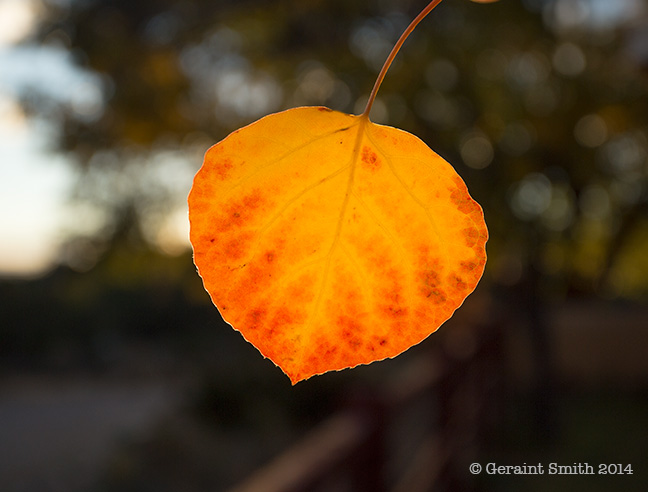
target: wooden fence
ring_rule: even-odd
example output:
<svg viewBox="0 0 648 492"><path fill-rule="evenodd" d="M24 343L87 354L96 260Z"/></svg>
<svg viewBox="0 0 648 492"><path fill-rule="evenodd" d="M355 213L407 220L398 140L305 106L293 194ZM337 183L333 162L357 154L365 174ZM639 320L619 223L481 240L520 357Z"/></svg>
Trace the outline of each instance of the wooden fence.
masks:
<svg viewBox="0 0 648 492"><path fill-rule="evenodd" d="M440 348L413 361L394 381L374 393L363 395L322 422L295 444L229 492L415 492L476 490L468 468L498 414L499 391L502 372L501 332L496 325L476 327L470 330L472 339L453 357Z"/></svg>

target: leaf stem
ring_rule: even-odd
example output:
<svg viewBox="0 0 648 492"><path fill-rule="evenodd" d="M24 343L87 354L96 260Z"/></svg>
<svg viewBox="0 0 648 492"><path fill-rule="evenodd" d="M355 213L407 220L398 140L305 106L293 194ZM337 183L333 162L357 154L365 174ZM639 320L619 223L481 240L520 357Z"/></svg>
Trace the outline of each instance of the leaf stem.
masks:
<svg viewBox="0 0 648 492"><path fill-rule="evenodd" d="M397 41L385 62L378 76L368 100L366 107L361 116L368 117L380 86L393 60L406 39L427 14L431 12L442 0L432 0L419 14L410 24Z"/></svg>

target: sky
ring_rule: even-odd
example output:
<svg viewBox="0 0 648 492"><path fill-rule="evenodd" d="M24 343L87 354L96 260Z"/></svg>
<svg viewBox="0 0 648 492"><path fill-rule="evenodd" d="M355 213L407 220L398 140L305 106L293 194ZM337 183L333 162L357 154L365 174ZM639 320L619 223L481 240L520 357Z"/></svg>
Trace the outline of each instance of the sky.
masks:
<svg viewBox="0 0 648 492"><path fill-rule="evenodd" d="M19 43L29 36L37 19L39 2L49 0L0 0L0 276L20 276L31 277L40 275L56 264L59 247L79 211L66 201L74 184L73 166L66 162L66 157L51 150L55 128L45 120L27 118L17 100L19 92L26 87L33 88L62 104L68 105L79 114L90 117L102 109L101 83L98 77L75 67L64 49L51 46L39 46ZM608 28L616 23L626 21L640 10L643 0L555 0L550 14L565 24L585 22L596 28ZM172 219L171 235L176 243L186 243L188 225L184 212L178 211ZM47 80L41 76L47 72Z"/></svg>
<svg viewBox="0 0 648 492"><path fill-rule="evenodd" d="M26 121L20 109L12 99L0 95L0 274L27 275L36 274L49 267L55 258L64 206L63 198L70 189L72 178L61 157L48 156L45 149L44 132L38 129L38 124Z"/></svg>
<svg viewBox="0 0 648 492"><path fill-rule="evenodd" d="M47 268L54 259L54 245L57 240L62 200L71 183L71 179L60 158L51 158L46 149L47 133L41 125L27 119L16 99L16 75L21 69L21 64L16 64L13 44L18 42L31 32L36 13L35 3L27 0L0 0L0 274L19 275L34 275Z"/></svg>
<svg viewBox="0 0 648 492"><path fill-rule="evenodd" d="M31 33L38 14L37 0L0 0L0 276L35 276L45 271L55 263L59 247L70 211L66 199L73 184L72 170L65 162L65 156L50 151L54 127L43 120L27 118L17 100L19 91L27 87L36 89L57 100L81 106L91 104L92 85L87 75L75 70L64 50L17 44ZM49 74L45 82L42 77L43 72ZM95 99L100 95L95 87Z"/></svg>

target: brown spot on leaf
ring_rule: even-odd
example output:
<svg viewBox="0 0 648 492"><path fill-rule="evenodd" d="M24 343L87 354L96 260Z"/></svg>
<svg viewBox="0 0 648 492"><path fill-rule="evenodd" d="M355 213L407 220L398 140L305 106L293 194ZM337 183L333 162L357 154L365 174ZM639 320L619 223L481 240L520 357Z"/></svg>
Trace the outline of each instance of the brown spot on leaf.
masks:
<svg viewBox="0 0 648 492"><path fill-rule="evenodd" d="M384 302L382 310L384 314L386 314L389 319L396 320L401 319L407 315L408 313L407 303L402 294L403 288L395 279L391 287L383 293L384 298Z"/></svg>
<svg viewBox="0 0 648 492"><path fill-rule="evenodd" d="M364 330L364 328L357 319L351 316L345 315L339 315L336 319L336 324L343 332L346 331L352 332L356 334Z"/></svg>
<svg viewBox="0 0 648 492"><path fill-rule="evenodd" d="M248 251L251 238L252 238L252 233L248 232L243 232L236 235L227 241L223 246L222 252L226 256L228 260L238 260L244 257Z"/></svg>
<svg viewBox="0 0 648 492"><path fill-rule="evenodd" d="M480 235L478 230L474 227L463 228L462 232L467 246L472 248L476 243Z"/></svg>
<svg viewBox="0 0 648 492"><path fill-rule="evenodd" d="M216 223L216 229L220 232L228 231L234 228L241 228L254 218L259 209L265 205L266 199L259 189L254 189L252 193L230 203L224 213Z"/></svg>
<svg viewBox="0 0 648 492"><path fill-rule="evenodd" d="M338 351L338 347L335 345L331 345L327 340L323 338L318 338L318 348L317 352L323 355L325 358L334 355Z"/></svg>
<svg viewBox="0 0 648 492"><path fill-rule="evenodd" d="M451 191L450 199L457 207L459 211L468 215L474 212L478 212L480 210L480 206L470 197L464 183L462 181L459 186Z"/></svg>
<svg viewBox="0 0 648 492"><path fill-rule="evenodd" d="M458 275L453 273L448 276L448 282L452 289L456 291L462 292L466 290L468 286L466 282Z"/></svg>
<svg viewBox="0 0 648 492"><path fill-rule="evenodd" d="M233 166L231 159L226 158L220 160L213 163L213 169L217 177L222 181L228 178L231 170Z"/></svg>
<svg viewBox="0 0 648 492"><path fill-rule="evenodd" d="M268 325L268 336L272 337L275 336L283 335L288 327L298 321L298 317L294 311L291 311L287 306L280 306L272 317Z"/></svg>
<svg viewBox="0 0 648 492"><path fill-rule="evenodd" d="M436 304L440 304L444 303L447 299L447 297L444 291L440 289L436 288L429 290L428 295L429 296L427 296L432 303Z"/></svg>
<svg viewBox="0 0 648 492"><path fill-rule="evenodd" d="M367 146L364 146L362 150L361 159L364 168L370 171L376 171L381 167L381 162L378 158L377 154L373 150Z"/></svg>
<svg viewBox="0 0 648 492"><path fill-rule="evenodd" d="M467 272L472 272L477 266L478 265L474 262L470 261L461 261L460 265L462 269L463 270Z"/></svg>
<svg viewBox="0 0 648 492"><path fill-rule="evenodd" d="M205 156L205 172L211 177L218 181L224 181L230 178L230 171L234 168L234 164L231 158L223 155L226 155L228 151L224 142L220 142L209 149Z"/></svg>
<svg viewBox="0 0 648 492"><path fill-rule="evenodd" d="M256 330L261 327L265 320L267 316L267 309L263 307L256 307L247 314L246 325L250 330Z"/></svg>
<svg viewBox="0 0 648 492"><path fill-rule="evenodd" d="M469 282L472 284L472 279L477 280L481 277L485 263L485 258L478 258L477 261L464 261L459 264L461 269L467 277Z"/></svg>
<svg viewBox="0 0 648 492"><path fill-rule="evenodd" d="M427 247L422 247L419 252L420 254L418 268L418 279L419 291L422 296L437 304L445 302L446 296L444 292L441 288L441 273L443 269L440 260L435 257L429 256L429 252Z"/></svg>
<svg viewBox="0 0 648 492"><path fill-rule="evenodd" d="M358 350L362 345L362 340L351 328L346 328L341 331L340 335L342 339L350 349L354 350Z"/></svg>

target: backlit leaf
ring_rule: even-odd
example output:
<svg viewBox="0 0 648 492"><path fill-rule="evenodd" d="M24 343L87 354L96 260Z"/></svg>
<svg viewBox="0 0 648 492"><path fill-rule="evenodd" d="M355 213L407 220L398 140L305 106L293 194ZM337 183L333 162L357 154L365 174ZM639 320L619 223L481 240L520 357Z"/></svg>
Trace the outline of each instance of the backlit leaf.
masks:
<svg viewBox="0 0 648 492"><path fill-rule="evenodd" d="M209 149L188 197L194 260L206 288L224 319L296 382L317 374L396 356L426 338L451 316L480 280L486 260L485 245L488 235L481 208L469 195L465 185L453 168L418 138L401 130L372 123L365 115L353 116L321 107L301 107L270 115L233 133Z"/></svg>

